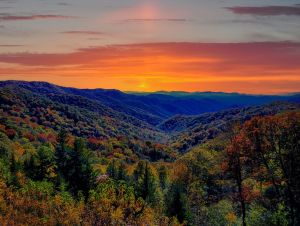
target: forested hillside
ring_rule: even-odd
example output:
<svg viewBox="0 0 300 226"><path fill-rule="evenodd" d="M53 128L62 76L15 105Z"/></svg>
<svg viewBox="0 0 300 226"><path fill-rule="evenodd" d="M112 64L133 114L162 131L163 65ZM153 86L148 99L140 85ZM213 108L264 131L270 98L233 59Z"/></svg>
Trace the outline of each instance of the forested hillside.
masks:
<svg viewBox="0 0 300 226"><path fill-rule="evenodd" d="M160 124L159 128L169 134L170 134L170 139L169 143L173 146L173 148L181 152L185 152L194 146L205 142L218 136L220 133L228 131L234 124L239 124L244 122L250 119L255 116L260 116L273 115L277 114L281 112L294 110L299 109L300 105L295 103L287 102L274 102L274 103L266 105L246 107L244 108L236 108L210 113L205 113L200 115L194 116L176 116L169 119Z"/></svg>
<svg viewBox="0 0 300 226"><path fill-rule="evenodd" d="M300 94L282 96L260 95L248 95L233 93L195 93L173 92L142 93L126 93L116 90L92 89L79 89L63 87L44 82L5 81L0 82L1 89L5 88L17 91L26 91L33 95L41 96L69 104L82 106L78 103L70 102L78 97L82 100L88 100L97 106L100 104L104 112L107 110L103 107L109 108L116 113L125 114L146 122L151 125L156 125L169 118L176 115L196 115L207 112L213 112L236 107L245 107L265 104L277 101L285 101L300 102Z"/></svg>
<svg viewBox="0 0 300 226"><path fill-rule="evenodd" d="M0 225L181 225L202 225L206 226L241 225L261 226L266 225L299 225L300 207L300 109L297 96L271 97L264 103L275 100L285 100L290 101L255 106L258 101L247 96L249 102L238 105L236 101L229 104L230 97L241 98L238 94L232 94L225 98L226 94L194 94L193 98L184 93L128 94L111 90L81 90L56 86L46 83L0 82ZM201 102L211 100L223 102L219 99L214 99L214 95L224 98L222 109L210 108L201 111ZM173 107L180 103L187 106Z"/></svg>

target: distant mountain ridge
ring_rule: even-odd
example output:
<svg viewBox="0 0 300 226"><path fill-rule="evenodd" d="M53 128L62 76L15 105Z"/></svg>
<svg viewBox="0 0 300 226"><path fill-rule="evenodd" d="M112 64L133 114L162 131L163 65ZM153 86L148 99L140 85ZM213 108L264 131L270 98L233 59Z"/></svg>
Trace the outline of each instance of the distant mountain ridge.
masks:
<svg viewBox="0 0 300 226"><path fill-rule="evenodd" d="M10 86L19 87L30 91L34 93L47 95L52 94L71 95L75 95L90 99L114 110L134 117L155 126L167 119L176 115L196 115L208 112L213 112L238 107L244 107L256 105L267 104L276 101L287 101L300 102L300 94L297 94L288 96L250 95L234 93L208 92L185 93L183 92L160 92L140 94L135 94L125 93L118 90L94 89L80 89L63 87L44 82L5 81L0 82L0 87Z"/></svg>

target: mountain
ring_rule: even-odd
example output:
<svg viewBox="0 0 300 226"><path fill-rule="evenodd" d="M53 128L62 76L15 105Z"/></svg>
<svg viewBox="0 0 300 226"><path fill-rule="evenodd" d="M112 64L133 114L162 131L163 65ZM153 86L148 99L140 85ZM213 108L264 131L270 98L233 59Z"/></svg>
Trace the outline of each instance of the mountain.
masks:
<svg viewBox="0 0 300 226"><path fill-rule="evenodd" d="M299 102L299 94L280 96L248 95L233 93L215 93L209 92L199 93L171 92L141 93L126 93L116 90L94 89L80 89L63 87L44 82L2 81L0 85L0 106L2 120L7 120L10 116L15 120L25 119L56 131L66 130L75 136L84 137L108 138L124 136L133 139L147 140L162 143L172 143L175 150L186 151L191 147L214 137L226 129L229 123L235 121L242 122L256 115L268 115L297 108L293 102ZM274 104L262 105L276 100L285 101Z"/></svg>
<svg viewBox="0 0 300 226"><path fill-rule="evenodd" d="M161 139L164 135L158 131L155 127L133 116L123 113L126 111L117 111L105 105L99 101L87 98L83 96L72 94L67 89L47 83L42 83L36 82L32 83L22 82L0 82L0 108L2 111L2 118L7 118L11 116L26 118L41 125L49 127L57 131L64 129L77 136L94 137L113 137L125 135L129 137L138 137L142 139Z"/></svg>
<svg viewBox="0 0 300 226"><path fill-rule="evenodd" d="M221 133L229 130L231 125L235 123L242 123L256 116L261 116L274 115L282 112L298 110L300 109L300 104L288 102L276 102L267 105L253 106L242 108L236 108L219 111L220 112L206 113L195 116L175 116L165 121L159 125L159 129L165 132L171 136L170 142L173 147L180 152L185 152L194 146L205 142L216 137Z"/></svg>
<svg viewBox="0 0 300 226"><path fill-rule="evenodd" d="M6 81L0 82L0 87L10 87L16 89L20 88L21 89L26 90L38 95L42 94L42 95L52 99L62 95L74 96L78 96L97 102L97 106L101 104L101 108L107 107L119 113L128 115L145 122L153 126L160 124L163 121L175 115L196 115L207 112L214 112L235 107L242 107L265 104L280 100L283 101L293 101L300 102L300 94L281 96L255 95L247 95L235 93L205 92L201 93L171 92L141 93L126 93L116 90L94 89L79 89L62 87L43 82Z"/></svg>

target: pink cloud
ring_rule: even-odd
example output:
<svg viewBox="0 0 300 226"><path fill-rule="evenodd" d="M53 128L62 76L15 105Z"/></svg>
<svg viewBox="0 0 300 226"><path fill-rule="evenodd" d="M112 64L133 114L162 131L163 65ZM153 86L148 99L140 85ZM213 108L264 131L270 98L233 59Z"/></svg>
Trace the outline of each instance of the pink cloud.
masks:
<svg viewBox="0 0 300 226"><path fill-rule="evenodd" d="M40 14L34 15L27 15L23 16L19 15L11 15L7 14L9 15L0 15L0 21L9 21L26 20L30 20L47 19L62 19L77 18L72 16L58 15L44 15Z"/></svg>
<svg viewBox="0 0 300 226"><path fill-rule="evenodd" d="M296 5L294 6L273 6L253 7L231 7L225 8L236 14L246 14L263 16L282 15L289 15L300 16L300 6Z"/></svg>
<svg viewBox="0 0 300 226"><path fill-rule="evenodd" d="M147 57L167 57L177 59L187 65L184 59L190 59L192 58L196 60L205 58L218 60L215 66L229 67L240 66L244 65L249 67L252 66L266 66L281 69L288 68L290 69L299 67L300 60L300 43L292 42L256 42L252 43L153 43L103 46L79 49L70 53L59 53L55 54L41 53L22 53L0 54L0 62L13 63L30 66L53 66L64 65L104 63L111 60L128 60L135 59L141 61ZM193 66L197 67L197 63ZM181 65L179 61L178 65Z"/></svg>
<svg viewBox="0 0 300 226"><path fill-rule="evenodd" d="M189 20L182 18L158 18L146 19L140 18L137 18L133 19L127 19L122 21L125 22L186 22Z"/></svg>
<svg viewBox="0 0 300 226"><path fill-rule="evenodd" d="M4 45L0 45L0 47L8 47L6 48L13 47L21 47L25 45L10 44L6 44Z"/></svg>
<svg viewBox="0 0 300 226"><path fill-rule="evenodd" d="M82 35L104 35L107 33L96 31L66 31L61 33L66 34Z"/></svg>

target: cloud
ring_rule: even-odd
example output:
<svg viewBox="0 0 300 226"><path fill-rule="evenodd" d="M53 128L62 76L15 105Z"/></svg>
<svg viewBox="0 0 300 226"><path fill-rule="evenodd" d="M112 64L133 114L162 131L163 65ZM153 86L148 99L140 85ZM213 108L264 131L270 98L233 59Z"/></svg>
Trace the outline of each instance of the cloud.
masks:
<svg viewBox="0 0 300 226"><path fill-rule="evenodd" d="M82 35L104 35L107 33L96 31L66 31L61 33L65 34L69 34Z"/></svg>
<svg viewBox="0 0 300 226"><path fill-rule="evenodd" d="M59 53L55 54L41 53L18 53L6 55L7 54L0 54L0 62L17 63L25 65L46 65L50 66L63 65L82 64L120 59L128 59L129 61L136 58L142 61L146 57L161 57L163 56L185 61L183 60L191 58L197 61L204 58L215 59L221 59L222 62L239 64L270 65L280 68L284 67L299 67L300 43L294 42L261 42L239 43L188 43L149 43L141 44L113 45L83 48L70 53Z"/></svg>
<svg viewBox="0 0 300 226"><path fill-rule="evenodd" d="M0 2L11 3L15 3L19 0L0 0Z"/></svg>
<svg viewBox="0 0 300 226"><path fill-rule="evenodd" d="M2 45L4 44L0 45L0 47L9 47L7 48L12 47L23 47L24 45L8 44L4 45Z"/></svg>
<svg viewBox="0 0 300 226"><path fill-rule="evenodd" d="M138 23L161 22L185 22L189 21L183 14L182 9L174 8L167 7L159 1L139 1L138 3L128 7L122 7L112 11L108 14L106 19L112 21L131 22Z"/></svg>
<svg viewBox="0 0 300 226"><path fill-rule="evenodd" d="M237 7L239 6L233 7L229 7L225 8L236 14L249 15L268 16L286 15L289 16L300 16L300 7L299 5L296 5L292 6L272 6L252 7Z"/></svg>
<svg viewBox="0 0 300 226"><path fill-rule="evenodd" d="M10 21L27 20L31 20L48 19L64 19L77 18L73 16L57 15L46 14L46 15L41 14L31 15L18 15L4 14L0 14L0 21Z"/></svg>
<svg viewBox="0 0 300 226"><path fill-rule="evenodd" d="M125 22L187 22L188 20L189 19L181 18L148 18L150 19L144 18L134 18L132 19L127 19L122 21Z"/></svg>
<svg viewBox="0 0 300 226"><path fill-rule="evenodd" d="M8 7L4 6L6 7L0 7L0 9L10 9L14 7L10 7L6 6Z"/></svg>
<svg viewBox="0 0 300 226"><path fill-rule="evenodd" d="M236 84L244 84L242 92L257 92L255 84L259 84L262 92L262 83L267 84L265 92L279 92L278 84L284 80L286 93L289 86L291 91L297 91L294 84L300 84L300 42L252 42L248 43L151 43L101 46L79 49L73 52L67 53L16 53L0 54L0 64L10 65L10 67L0 67L0 77L6 76L11 79L22 77L23 79L32 76L36 76L52 82L65 80L62 84L83 87L99 87L129 90L139 89L140 84L147 84L147 90L166 89L180 89L190 91L200 90L199 84L203 84L201 90L208 90L239 91L240 86L230 86ZM126 82L128 79L137 83L129 86Z"/></svg>
<svg viewBox="0 0 300 226"><path fill-rule="evenodd" d="M64 6L71 6L72 4L64 2L60 2L56 4L59 4L57 5Z"/></svg>

